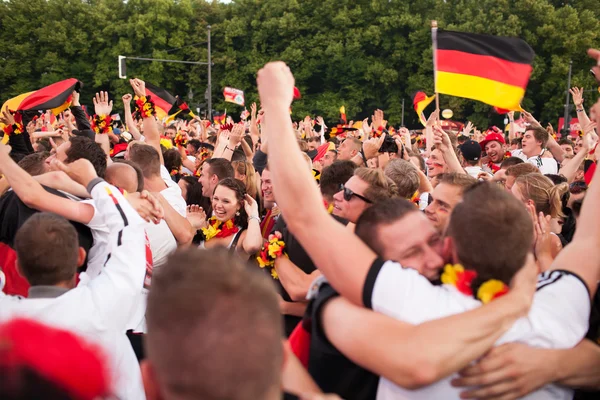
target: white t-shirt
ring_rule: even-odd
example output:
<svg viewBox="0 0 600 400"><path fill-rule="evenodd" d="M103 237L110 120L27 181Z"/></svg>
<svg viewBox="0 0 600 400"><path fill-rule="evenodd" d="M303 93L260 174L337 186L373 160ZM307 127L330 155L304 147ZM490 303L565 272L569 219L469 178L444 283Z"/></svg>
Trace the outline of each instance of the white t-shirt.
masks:
<svg viewBox="0 0 600 400"><path fill-rule="evenodd" d="M478 179L479 174L483 172L490 174L486 171L480 166L468 166L463 169L468 173L466 174L468 174L474 178Z"/></svg>
<svg viewBox="0 0 600 400"><path fill-rule="evenodd" d="M93 243L88 253L88 259L86 272L84 273L87 278L92 279L99 275L103 268L108 251L109 231L104 220L104 215L98 211L94 204L94 200L82 200L81 203L90 204L94 209L94 215L88 224L86 224L90 229L93 239ZM83 278L84 283L86 278Z"/></svg>
<svg viewBox="0 0 600 400"><path fill-rule="evenodd" d="M554 270L541 274L538 279L538 288L528 316L517 320L511 329L497 341L496 345L512 342L520 342L534 347L559 349L572 348L583 339L587 331L591 304L587 287L579 277L567 271ZM375 311L412 324L416 324L464 312L478 307L482 304L471 296L466 296L450 285L435 286L413 269L404 269L396 262L376 260L368 274L363 293L364 304ZM378 385L377 400L406 399L442 399L447 400L460 398L460 393L465 388L455 388L450 385L450 381L457 376L450 376L422 389L416 390L403 389L382 376ZM523 398L530 400L554 399L570 400L574 394L570 388L548 385Z"/></svg>
<svg viewBox="0 0 600 400"><path fill-rule="evenodd" d="M80 285L57 297L28 299L16 296L7 296L0 292L0 321L5 321L15 317L26 317L56 327L69 330L102 347L107 356L117 397L122 399L143 400L145 397L139 365L130 343L125 334L126 325L132 314L137 296L142 287L145 269L144 222L117 189L101 181L90 191L96 206L102 214L109 230L108 251L110 255L101 273L86 285Z"/></svg>
<svg viewBox="0 0 600 400"><path fill-rule="evenodd" d="M545 158L540 155L528 158L521 149L511 150L511 155L515 157L521 158L522 160L535 166L540 170L541 174L558 174L558 164L554 158ZM546 150L543 150L542 153L543 154Z"/></svg>
<svg viewBox="0 0 600 400"><path fill-rule="evenodd" d="M173 181L170 176L166 168L162 164L160 168L161 177L167 186L167 189L162 190L160 193L167 201L178 213L184 217L186 216L186 210L187 206L185 201L182 196L182 191L178 184Z"/></svg>
<svg viewBox="0 0 600 400"><path fill-rule="evenodd" d="M192 171L185 167L182 167L182 172L191 175L195 174L194 173L194 171ZM189 160L193 163L197 162L196 161L196 159L194 156L188 155L187 158Z"/></svg>

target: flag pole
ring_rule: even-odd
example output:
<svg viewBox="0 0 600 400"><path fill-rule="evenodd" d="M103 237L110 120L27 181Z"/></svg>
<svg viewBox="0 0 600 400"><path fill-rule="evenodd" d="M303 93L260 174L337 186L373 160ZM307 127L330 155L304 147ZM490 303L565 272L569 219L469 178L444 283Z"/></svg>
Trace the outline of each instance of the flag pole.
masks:
<svg viewBox="0 0 600 400"><path fill-rule="evenodd" d="M433 63L434 83L434 87L436 106L436 111L439 111L439 95L437 91L437 55L436 57L437 49L437 21L432 19L431 24L431 28L433 56Z"/></svg>

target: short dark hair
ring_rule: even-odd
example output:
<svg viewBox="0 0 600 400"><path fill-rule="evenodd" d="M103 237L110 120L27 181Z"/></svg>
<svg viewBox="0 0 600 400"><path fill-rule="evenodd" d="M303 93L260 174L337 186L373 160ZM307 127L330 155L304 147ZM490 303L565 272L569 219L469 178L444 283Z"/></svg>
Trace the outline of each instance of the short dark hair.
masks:
<svg viewBox="0 0 600 400"><path fill-rule="evenodd" d="M512 157L508 157L502 161L501 165L501 169L505 169L513 165L521 164L525 162L520 158L518 157L510 156Z"/></svg>
<svg viewBox="0 0 600 400"><path fill-rule="evenodd" d="M515 138L510 141L511 146L512 145L517 145L520 149L522 146L522 138Z"/></svg>
<svg viewBox="0 0 600 400"><path fill-rule="evenodd" d="M420 178L417 169L411 162L401 159L391 159L388 163L384 171L385 175L393 181L396 185L400 196L406 199L410 199L417 191L420 185Z"/></svg>
<svg viewBox="0 0 600 400"><path fill-rule="evenodd" d="M50 156L50 152L46 151L43 151L30 154L22 158L18 163L18 165L32 176L41 175L45 173L45 163L46 159Z"/></svg>
<svg viewBox="0 0 600 400"><path fill-rule="evenodd" d="M153 147L149 145L141 143L134 143L129 150L129 159L140 167L145 178L149 178L160 175L160 156L157 150Z"/></svg>
<svg viewBox="0 0 600 400"><path fill-rule="evenodd" d="M450 172L441 174L437 177L438 179L438 184L442 184L442 183L461 188L462 193L463 192L471 187L478 182L476 179L469 175L464 173Z"/></svg>
<svg viewBox="0 0 600 400"><path fill-rule="evenodd" d="M115 161L113 162L126 164L130 166L136 171L137 181L137 192L141 192L144 188L144 179L143 172L139 166L135 163L129 160L127 160L122 158L118 158L114 160Z"/></svg>
<svg viewBox="0 0 600 400"><path fill-rule="evenodd" d="M186 201L187 205L199 205L205 210L211 209L211 203L210 198L202 196L202 184L198 182L198 178L194 176L183 176L181 179L186 182L187 186Z"/></svg>
<svg viewBox="0 0 600 400"><path fill-rule="evenodd" d="M379 237L377 233L379 226L391 224L401 219L406 215L413 212L419 212L418 208L408 200L399 198L391 198L376 203L372 206L368 208L362 213L357 221L355 229L355 234L377 254L380 255L383 253L383 248L386 241Z"/></svg>
<svg viewBox="0 0 600 400"><path fill-rule="evenodd" d="M77 270L79 242L77 233L74 227L64 218L54 214L42 212L34 214L19 228L15 237L15 248L20 269L30 285L54 285L58 283L67 281L73 278Z"/></svg>
<svg viewBox="0 0 600 400"><path fill-rule="evenodd" d="M527 130L532 132L535 139L537 141L541 142L541 148L545 148L549 139L549 134L544 128L537 126L533 127L528 127Z"/></svg>
<svg viewBox="0 0 600 400"><path fill-rule="evenodd" d="M385 175L383 171L379 169L363 168L357 168L353 174L369 185L365 191L364 196L373 202L377 202L389 198L398 197L398 189L395 183L390 178Z"/></svg>
<svg viewBox="0 0 600 400"><path fill-rule="evenodd" d="M320 190L324 197L331 197L336 193L340 191L340 186L348 181L354 174L354 172L357 167L355 163L349 160L337 160L329 166L324 168L320 176Z"/></svg>
<svg viewBox="0 0 600 400"><path fill-rule="evenodd" d="M148 332L145 338L148 358L155 371L166 398L170 393L177 392L179 398L250 400L266 398L268 393L279 388L283 358L281 340L283 334L281 319L275 287L269 279L257 269L250 269L240 258L221 248L205 250L188 248L178 250L170 256L165 266L155 273L148 299L147 316Z"/></svg>
<svg viewBox="0 0 600 400"><path fill-rule="evenodd" d="M192 139L188 141L188 145L191 145L194 149L197 152L200 148L202 144L199 139Z"/></svg>
<svg viewBox="0 0 600 400"><path fill-rule="evenodd" d="M179 173L182 166L182 159L181 155L177 149L173 148L167 150L163 153L164 165L169 173L176 171Z"/></svg>
<svg viewBox="0 0 600 400"><path fill-rule="evenodd" d="M233 167L230 161L222 158L212 158L207 160L204 162L210 166L210 171L211 175L216 175L220 181L221 180L227 178L234 178L235 175Z"/></svg>
<svg viewBox="0 0 600 400"><path fill-rule="evenodd" d="M575 145L574 144L570 139L566 138L562 138L558 143L560 145L568 145L573 148L574 148Z"/></svg>
<svg viewBox="0 0 600 400"><path fill-rule="evenodd" d="M86 159L91 162L98 176L99 177L103 178L105 175L107 164L107 156L99 144L86 137L78 136L70 137L70 146L67 150L65 163L71 163L79 159Z"/></svg>
<svg viewBox="0 0 600 400"><path fill-rule="evenodd" d="M446 234L452 238L460 263L467 269L475 270L479 274L473 283L474 293L479 285L490 279L498 279L508 285L514 275L524 264L528 253L531 249L533 240L533 227L530 216L521 202L512 194L492 183L479 182L464 192L462 201L457 204L452 212Z"/></svg>

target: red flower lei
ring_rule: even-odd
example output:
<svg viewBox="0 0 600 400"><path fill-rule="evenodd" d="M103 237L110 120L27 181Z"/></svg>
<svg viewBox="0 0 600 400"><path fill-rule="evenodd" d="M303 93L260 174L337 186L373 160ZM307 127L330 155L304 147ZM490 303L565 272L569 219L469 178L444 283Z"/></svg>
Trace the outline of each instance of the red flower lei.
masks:
<svg viewBox="0 0 600 400"><path fill-rule="evenodd" d="M181 133L177 133L174 140L176 146L179 146L184 147L187 145L187 141L185 138L184 134L180 132Z"/></svg>
<svg viewBox="0 0 600 400"><path fill-rule="evenodd" d="M271 276L275 279L279 279L278 275L275 268L275 260L282 256L286 256L286 253L284 253L285 243L282 239L282 234L277 231L273 234L269 235L268 240L263 246L256 259L257 259L260 268L270 267Z"/></svg>
<svg viewBox="0 0 600 400"><path fill-rule="evenodd" d="M462 265L451 265L449 264L445 266L443 274L441 276L442 283L455 286L459 292L469 296L473 296L472 282L477 276L477 272L472 270L465 270ZM485 282L478 287L476 298L485 304L509 292L508 286L499 280L492 279Z"/></svg>
<svg viewBox="0 0 600 400"><path fill-rule="evenodd" d="M136 111L144 118L148 118L156 114L155 109L154 103L150 96L143 96L135 100L136 107Z"/></svg>
<svg viewBox="0 0 600 400"><path fill-rule="evenodd" d="M112 120L111 115L94 115L92 123L92 128L96 134L106 134L111 133L113 129L111 124Z"/></svg>
<svg viewBox="0 0 600 400"><path fill-rule="evenodd" d="M3 130L4 132L7 136L22 134L23 132L23 125L18 123L16 123L12 125L6 125Z"/></svg>
<svg viewBox="0 0 600 400"><path fill-rule="evenodd" d="M239 228L235 224L232 219L229 220L223 223L215 217L211 217L208 222L208 226L202 229L205 239L203 240L208 241L214 237L219 238L225 238L230 236L239 232Z"/></svg>

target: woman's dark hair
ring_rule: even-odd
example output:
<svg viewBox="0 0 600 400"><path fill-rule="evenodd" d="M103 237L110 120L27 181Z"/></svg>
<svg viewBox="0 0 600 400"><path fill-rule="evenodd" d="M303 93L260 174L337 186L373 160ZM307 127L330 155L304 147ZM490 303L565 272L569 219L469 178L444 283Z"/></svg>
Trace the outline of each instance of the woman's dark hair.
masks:
<svg viewBox="0 0 600 400"><path fill-rule="evenodd" d="M243 229L247 229L248 225L248 216L246 212L244 207L245 195L247 194L245 184L239 180L232 178L225 178L218 183L215 187L215 192L217 187L222 186L226 187L234 191L237 200L240 204L239 215L234 216L234 223L239 226Z"/></svg>
<svg viewBox="0 0 600 400"><path fill-rule="evenodd" d="M173 180L177 182L180 179L181 175L182 159L181 155L177 149L169 149L163 153L164 163L165 167L169 172Z"/></svg>
<svg viewBox="0 0 600 400"><path fill-rule="evenodd" d="M211 210L211 205L210 198L202 196L202 184L198 183L198 178L194 176L184 176L181 178L187 185L187 193L185 199L187 205L197 205L201 206L205 210Z"/></svg>

